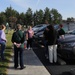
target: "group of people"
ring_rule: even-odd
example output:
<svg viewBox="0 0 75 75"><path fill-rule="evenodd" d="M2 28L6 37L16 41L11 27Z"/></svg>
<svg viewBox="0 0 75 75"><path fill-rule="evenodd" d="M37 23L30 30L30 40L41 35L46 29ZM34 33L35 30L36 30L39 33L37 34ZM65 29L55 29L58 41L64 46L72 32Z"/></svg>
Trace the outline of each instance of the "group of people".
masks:
<svg viewBox="0 0 75 75"><path fill-rule="evenodd" d="M18 66L19 62L18 64L18 58L20 58L20 69L24 69L25 67L23 61L23 57L24 45L25 39L27 42L27 48L29 51L29 48L32 49L32 45L33 37L34 33L31 26L29 26L26 32L26 37L23 31L22 30L22 25L21 24L17 24L16 28L12 35L11 42L13 43L14 49L14 68L17 69L19 65ZM5 31L6 27L4 24L1 24L0 27L0 49L1 47L0 53L0 57L1 57L0 61L4 61L5 60L4 53L6 46L7 38L6 40L6 35L4 29Z"/></svg>
<svg viewBox="0 0 75 75"><path fill-rule="evenodd" d="M17 69L19 65L18 64L18 57L21 57L20 58L20 69L24 69L25 67L23 61L23 57L24 45L25 39L27 42L27 48L29 51L29 45L31 50L32 49L32 45L33 37L34 33L31 26L29 26L28 30L27 30L25 35L24 32L22 30L22 26L19 24L17 24L16 31L13 33L12 38L11 40L14 46L14 68ZM18 55L19 53L19 56Z"/></svg>
<svg viewBox="0 0 75 75"><path fill-rule="evenodd" d="M59 28L60 29L56 30L53 25L49 25L49 27L48 25L43 34L44 35L44 39L45 51L45 55L48 60L49 58L50 63L56 62L55 63L57 62L57 52L58 40L59 38L64 39L64 36L65 32L62 27L63 27L63 25L59 25Z"/></svg>
<svg viewBox="0 0 75 75"><path fill-rule="evenodd" d="M24 69L25 68L23 60L23 56L24 46L25 39L27 42L27 47L28 51L30 49L32 49L32 44L34 33L34 31L33 31L31 26L29 26L25 34L24 33L22 30L22 25L18 24L17 25L16 29L12 35L11 42L13 43L14 49L14 68L17 69L19 65L17 64L19 64L18 61L18 56L20 59L20 69ZM49 60L52 64L54 60L55 64L57 61L57 47L58 43L57 39L61 37L60 36L65 34L64 30L62 29L62 25L60 25L60 30L59 28L58 32L55 30L53 25L49 25L49 27L48 25L43 34L44 35L44 39L45 51L45 56L50 59ZM4 31L6 27L4 27L6 26L2 24L1 26L0 24L0 42L1 48L0 52L1 56L1 60L2 60L6 59L4 57L4 52L6 45L6 40L7 42L6 36Z"/></svg>

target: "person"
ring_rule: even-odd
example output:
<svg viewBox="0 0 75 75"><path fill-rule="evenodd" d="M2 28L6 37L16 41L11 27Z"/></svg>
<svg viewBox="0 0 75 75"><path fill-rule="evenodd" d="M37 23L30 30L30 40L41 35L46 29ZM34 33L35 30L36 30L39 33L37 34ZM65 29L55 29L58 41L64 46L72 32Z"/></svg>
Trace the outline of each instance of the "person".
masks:
<svg viewBox="0 0 75 75"><path fill-rule="evenodd" d="M43 33L44 39L43 39L45 50L45 56L48 60L48 50L47 46L48 38L47 40L48 36L48 32L49 30L46 26L46 28Z"/></svg>
<svg viewBox="0 0 75 75"><path fill-rule="evenodd" d="M31 26L28 27L30 28L28 28L26 36L27 40L27 49L29 49L27 50L32 49L32 43L33 39L34 31L33 31ZM29 47L30 45L30 49Z"/></svg>
<svg viewBox="0 0 75 75"><path fill-rule="evenodd" d="M57 60L57 43L56 45L57 41L57 32L54 28L53 25L49 25L47 28L47 32L48 31L46 36L47 38L47 50L49 58L50 63L53 63L53 60L56 64Z"/></svg>
<svg viewBox="0 0 75 75"><path fill-rule="evenodd" d="M6 47L6 43L7 41L6 36L4 30L6 29L5 25L1 24L3 25L0 25L0 42L1 48L0 52L1 56L1 60L2 60L6 59L4 57L4 51Z"/></svg>
<svg viewBox="0 0 75 75"><path fill-rule="evenodd" d="M12 38L11 40L14 46L14 68L17 69L19 65L18 64L18 56L20 59L20 69L24 69L25 67L23 61L23 56L24 46L25 36L21 29L23 27L19 24L17 24L17 28L15 32L13 33ZM19 53L19 57L18 55Z"/></svg>
<svg viewBox="0 0 75 75"><path fill-rule="evenodd" d="M7 21L6 26L6 33L8 34L9 27L9 23Z"/></svg>
<svg viewBox="0 0 75 75"><path fill-rule="evenodd" d="M27 49L27 44L28 36L26 36L27 32L27 29L25 29L24 33L25 37L24 48L25 49Z"/></svg>
<svg viewBox="0 0 75 75"><path fill-rule="evenodd" d="M58 34L58 38L63 39L64 39L64 36L65 32L63 28L63 25L61 23L59 26Z"/></svg>

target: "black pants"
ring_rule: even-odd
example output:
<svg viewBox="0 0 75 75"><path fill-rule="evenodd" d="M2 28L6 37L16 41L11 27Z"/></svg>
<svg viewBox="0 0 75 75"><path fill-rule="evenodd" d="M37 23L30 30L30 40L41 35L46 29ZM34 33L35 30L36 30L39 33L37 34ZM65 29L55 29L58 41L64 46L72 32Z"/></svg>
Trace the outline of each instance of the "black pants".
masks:
<svg viewBox="0 0 75 75"><path fill-rule="evenodd" d="M28 38L27 43L27 49L29 46L32 47L33 38Z"/></svg>
<svg viewBox="0 0 75 75"><path fill-rule="evenodd" d="M14 66L15 68L18 67L18 58L20 58L20 66L21 68L24 67L23 58L23 50L24 52L23 48L17 48L15 45L14 48Z"/></svg>

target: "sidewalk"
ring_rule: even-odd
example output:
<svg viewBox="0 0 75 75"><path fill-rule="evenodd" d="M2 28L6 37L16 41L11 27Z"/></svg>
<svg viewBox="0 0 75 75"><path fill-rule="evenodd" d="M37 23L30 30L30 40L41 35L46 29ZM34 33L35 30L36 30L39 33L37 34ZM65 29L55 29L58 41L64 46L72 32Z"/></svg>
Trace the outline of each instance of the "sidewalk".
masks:
<svg viewBox="0 0 75 75"><path fill-rule="evenodd" d="M26 68L22 70L18 69L15 70L13 67L14 66L13 59L14 58L11 58L8 70L7 69L8 73L7 71L8 75L12 75L10 74L15 75L13 74L18 75L51 75L46 69L38 58L33 51L34 50L25 50L24 53L24 63L26 67Z"/></svg>

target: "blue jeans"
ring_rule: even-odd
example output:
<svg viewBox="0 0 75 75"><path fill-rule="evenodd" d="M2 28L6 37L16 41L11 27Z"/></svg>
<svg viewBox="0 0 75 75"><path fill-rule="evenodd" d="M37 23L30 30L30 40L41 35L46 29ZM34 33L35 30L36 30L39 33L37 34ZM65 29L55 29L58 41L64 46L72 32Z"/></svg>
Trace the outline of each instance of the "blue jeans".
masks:
<svg viewBox="0 0 75 75"><path fill-rule="evenodd" d="M4 51L6 46L6 42L2 42L0 43L1 47L1 51L0 49L1 56L1 59L4 60Z"/></svg>
<svg viewBox="0 0 75 75"><path fill-rule="evenodd" d="M24 67L23 58L23 48L19 47L21 48L17 48L15 45L14 47L14 66L15 68L18 67L18 58L20 58L20 67Z"/></svg>

